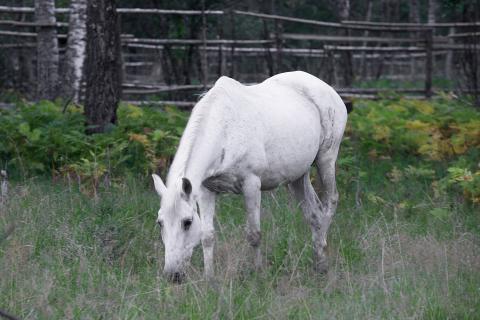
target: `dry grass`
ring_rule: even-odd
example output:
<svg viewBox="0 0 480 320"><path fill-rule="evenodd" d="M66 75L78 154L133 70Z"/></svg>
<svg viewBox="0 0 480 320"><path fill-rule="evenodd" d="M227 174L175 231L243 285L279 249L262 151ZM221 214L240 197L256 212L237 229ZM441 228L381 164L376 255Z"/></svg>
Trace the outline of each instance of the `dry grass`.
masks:
<svg viewBox="0 0 480 320"><path fill-rule="evenodd" d="M201 252L195 252L189 281L181 285L170 285L161 277L162 251L154 221L158 203L154 193L137 181L132 181L112 191L102 193L99 201L90 200L75 190L65 191L63 186L32 180L14 187L9 201L0 211L0 232L15 224L15 229L0 245L0 307L24 319L175 319L409 319L474 319L480 316L480 235L470 224L478 222L476 208L465 205L452 206L452 216L443 222L433 219L419 220L392 207L370 204L364 198L362 208L356 208L354 197L344 196L330 233L329 249L331 266L328 275L316 275L311 268L310 233L296 207L290 204L284 191L265 194L263 204L263 250L266 263L264 270L258 273L253 272L243 230L243 208L240 198L228 196L221 199L217 221L216 283L206 283L202 278ZM424 201L422 195L425 190L419 190L418 202ZM414 214L427 214L430 207Z"/></svg>

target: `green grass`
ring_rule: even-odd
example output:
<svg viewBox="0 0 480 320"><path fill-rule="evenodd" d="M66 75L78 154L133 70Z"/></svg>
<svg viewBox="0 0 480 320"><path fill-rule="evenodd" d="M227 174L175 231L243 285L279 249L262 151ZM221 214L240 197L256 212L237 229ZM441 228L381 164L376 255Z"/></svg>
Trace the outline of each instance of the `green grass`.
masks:
<svg viewBox="0 0 480 320"><path fill-rule="evenodd" d="M312 252L309 228L284 188L262 194L262 248L266 263L262 271L256 274L249 258L250 252L244 236L244 216L242 198L237 196L221 196L217 206L216 282L209 284L202 279L201 248L194 253L188 281L181 285L169 284L162 276L163 258L162 247L155 221L159 201L149 181L130 178L113 188L101 191L97 200L81 194L76 186L39 178L13 183L8 201L0 210L0 275L0 307L23 319L361 319L480 319L480 216L478 208L464 201L461 194L453 192L435 195L431 185L434 178L409 178L393 183L386 175L395 166L402 168L411 163L419 164L418 158L373 160L361 159L360 169L353 164L341 166L338 175L340 204L329 234L330 271L327 275L316 275L312 269ZM14 230L6 239L2 235L13 226ZM437 171L445 169L439 163Z"/></svg>

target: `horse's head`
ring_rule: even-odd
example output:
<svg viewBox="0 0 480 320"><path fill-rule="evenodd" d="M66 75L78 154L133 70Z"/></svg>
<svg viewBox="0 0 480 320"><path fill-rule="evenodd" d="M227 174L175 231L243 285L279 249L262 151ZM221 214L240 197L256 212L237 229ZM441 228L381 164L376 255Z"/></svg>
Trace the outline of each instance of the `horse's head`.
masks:
<svg viewBox="0 0 480 320"><path fill-rule="evenodd" d="M185 275L185 267L189 263L194 247L200 243L201 237L201 224L198 212L198 205L192 193L192 184L187 178L183 178L167 188L158 175L153 174L155 188L161 199L161 207L158 213L157 223L159 224L161 231L161 235L165 249L165 255L164 274L171 280L175 282L181 282Z"/></svg>

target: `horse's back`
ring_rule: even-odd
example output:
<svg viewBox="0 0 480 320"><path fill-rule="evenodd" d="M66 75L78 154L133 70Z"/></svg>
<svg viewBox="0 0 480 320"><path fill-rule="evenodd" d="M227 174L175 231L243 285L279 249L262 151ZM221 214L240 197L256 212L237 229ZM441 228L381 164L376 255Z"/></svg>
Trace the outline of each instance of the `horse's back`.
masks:
<svg viewBox="0 0 480 320"><path fill-rule="evenodd" d="M279 184L292 181L303 175L310 167L317 155L325 135L332 135L324 131L332 127L322 127L322 114L328 112L333 100L327 103L316 101L322 97L328 100L335 99L335 92L327 85L317 78L302 72L291 72L278 75L268 79L260 84L251 86L244 86L232 79L226 78L220 79L216 85L222 86L232 99L231 106L224 116L230 118L227 137L229 147L234 145L234 151L231 158L232 162L226 161L224 165L231 168L248 167L261 177L263 189L273 188Z"/></svg>
<svg viewBox="0 0 480 320"><path fill-rule="evenodd" d="M245 86L234 80L226 77L219 79L216 84L218 94L226 94L231 101L225 105L219 106L222 120L221 124L225 130L224 139L225 156L219 170L224 176L239 175L252 173L261 177L263 190L296 180L309 170L327 136L331 138L333 125L324 125L329 121L335 121L332 117L337 109L346 111L343 103L333 89L317 78L302 72L290 72L274 76L257 85Z"/></svg>
<svg viewBox="0 0 480 320"><path fill-rule="evenodd" d="M305 99L311 101L315 106L319 112L319 119L322 130L321 135L325 143L325 147L331 147L332 143L336 142L342 138L347 119L347 109L342 99L334 89L323 81L316 77L308 73L300 71L295 71L278 74L268 79L264 82L282 88L289 88ZM282 91L281 88L276 91Z"/></svg>
<svg viewBox="0 0 480 320"><path fill-rule="evenodd" d="M291 88L299 94L304 96L313 101L318 108L323 109L330 108L335 109L342 117L340 118L346 118L346 107L338 93L329 85L320 79L308 73L301 71L292 71L278 74L264 81L265 84L271 84L274 86Z"/></svg>
<svg viewBox="0 0 480 320"><path fill-rule="evenodd" d="M282 116L289 120L288 122L293 123L297 122L305 128L306 123L302 123L302 116L315 121L320 125L321 129L320 135L332 135L341 138L346 124L347 116L347 110L343 101L336 91L330 86L318 78L305 72L299 71L292 71L278 74L251 88L262 93L268 98L264 99L259 99L258 104L266 105L257 107L266 112L269 118L273 115Z"/></svg>

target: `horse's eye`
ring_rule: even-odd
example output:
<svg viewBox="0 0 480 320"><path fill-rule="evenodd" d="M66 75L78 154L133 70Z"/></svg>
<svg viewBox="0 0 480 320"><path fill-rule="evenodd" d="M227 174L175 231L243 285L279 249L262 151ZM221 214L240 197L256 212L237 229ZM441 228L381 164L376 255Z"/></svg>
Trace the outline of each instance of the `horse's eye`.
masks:
<svg viewBox="0 0 480 320"><path fill-rule="evenodd" d="M160 220L157 221L157 222L161 230L163 227L163 222Z"/></svg>
<svg viewBox="0 0 480 320"><path fill-rule="evenodd" d="M187 218L189 219L185 219L182 221L183 227L184 230L187 231L189 230L191 226L193 221L192 220L191 218Z"/></svg>

